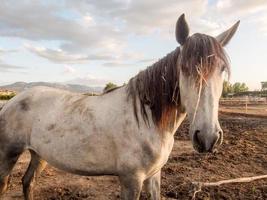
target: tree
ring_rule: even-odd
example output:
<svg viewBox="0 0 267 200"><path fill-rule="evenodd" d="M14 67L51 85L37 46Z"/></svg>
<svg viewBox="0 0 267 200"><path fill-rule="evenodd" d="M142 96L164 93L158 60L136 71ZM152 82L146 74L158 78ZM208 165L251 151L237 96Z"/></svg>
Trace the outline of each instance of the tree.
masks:
<svg viewBox="0 0 267 200"><path fill-rule="evenodd" d="M267 81L263 81L265 82L261 82L261 90L263 91L267 90Z"/></svg>
<svg viewBox="0 0 267 200"><path fill-rule="evenodd" d="M249 90L248 86L244 83L242 83L240 88L240 92L245 92Z"/></svg>
<svg viewBox="0 0 267 200"><path fill-rule="evenodd" d="M235 93L244 92L248 91L248 87L245 83L241 83L237 82L233 84L233 92Z"/></svg>
<svg viewBox="0 0 267 200"><path fill-rule="evenodd" d="M240 92L241 83L237 82L233 84L233 92L235 93Z"/></svg>
<svg viewBox="0 0 267 200"><path fill-rule="evenodd" d="M230 93L237 93L244 92L248 91L249 88L247 87L245 83L243 83L237 82L232 85L230 82L226 81L224 81L223 85L223 89L222 96L224 97L228 97L226 96Z"/></svg>
<svg viewBox="0 0 267 200"><path fill-rule="evenodd" d="M223 87L222 96L225 97L230 93L233 93L233 88L230 82L226 81L223 82Z"/></svg>
<svg viewBox="0 0 267 200"><path fill-rule="evenodd" d="M247 87L245 83L244 83L237 82L233 84L233 92L235 93L244 92L248 91L249 88Z"/></svg>
<svg viewBox="0 0 267 200"><path fill-rule="evenodd" d="M103 92L106 92L114 88L119 87L117 85L111 82L109 82L109 84L108 82L103 90Z"/></svg>

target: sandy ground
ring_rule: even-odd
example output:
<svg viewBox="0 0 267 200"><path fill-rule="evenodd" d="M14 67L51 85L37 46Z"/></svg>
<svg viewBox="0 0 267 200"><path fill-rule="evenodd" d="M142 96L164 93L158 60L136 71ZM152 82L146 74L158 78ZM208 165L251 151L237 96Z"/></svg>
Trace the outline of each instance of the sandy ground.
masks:
<svg viewBox="0 0 267 200"><path fill-rule="evenodd" d="M162 176L162 184L161 191L162 199L191 199L193 194L194 189L191 183L193 181L215 181L234 178L267 174L267 118L246 117L227 114L220 115L220 121L224 131L224 144L219 148L217 153L211 154L199 154L194 152L187 135L188 123L184 122L178 131L175 137L175 144L171 155L168 162L163 169ZM120 195L120 187L117 178L108 176L98 177L83 177L63 172L48 165L38 180L35 190L35 199L40 200L57 200L100 199L106 200L111 199L119 199ZM267 179L248 183L233 184L223 185L219 187L204 188L203 191L197 194L197 199L243 199L267 199ZM21 179L27 167L29 156L27 152L22 155L13 171L11 180L8 191L2 198L5 200L23 200L22 191ZM145 200L145 197L140 198Z"/></svg>

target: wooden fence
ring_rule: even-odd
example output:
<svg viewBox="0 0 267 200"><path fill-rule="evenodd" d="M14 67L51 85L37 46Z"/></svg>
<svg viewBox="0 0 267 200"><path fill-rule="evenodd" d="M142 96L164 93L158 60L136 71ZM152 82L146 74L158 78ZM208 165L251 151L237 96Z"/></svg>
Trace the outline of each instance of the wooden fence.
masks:
<svg viewBox="0 0 267 200"><path fill-rule="evenodd" d="M267 110L267 98L265 97L253 97L245 96L247 97L237 98L221 98L220 101L220 107L222 108L229 109L233 109L238 108L236 109L242 110L246 113L248 113L248 110L254 110L261 111L265 113Z"/></svg>

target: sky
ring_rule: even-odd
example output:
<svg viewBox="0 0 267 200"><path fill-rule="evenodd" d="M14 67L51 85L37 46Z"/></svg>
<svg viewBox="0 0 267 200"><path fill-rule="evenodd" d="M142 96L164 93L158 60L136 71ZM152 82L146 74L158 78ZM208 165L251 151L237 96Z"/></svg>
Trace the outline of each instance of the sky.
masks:
<svg viewBox="0 0 267 200"><path fill-rule="evenodd" d="M113 82L119 85L125 83L143 69L152 64L179 46L175 38L175 25L179 16L184 13L190 28L190 35L198 32L215 36L227 29L237 21L241 20L239 28L226 49L231 62L231 73L230 82L245 82L251 90L260 89L260 81L267 81L267 0L164 0L57 0L19 0L1 0L0 9L0 85L21 81L30 82L41 81L80 84L91 86L102 86L109 82Z"/></svg>

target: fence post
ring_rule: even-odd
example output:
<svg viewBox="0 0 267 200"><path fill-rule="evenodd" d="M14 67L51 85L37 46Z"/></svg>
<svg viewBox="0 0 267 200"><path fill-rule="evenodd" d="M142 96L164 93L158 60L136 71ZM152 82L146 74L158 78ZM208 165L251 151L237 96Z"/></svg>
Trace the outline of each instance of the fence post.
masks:
<svg viewBox="0 0 267 200"><path fill-rule="evenodd" d="M247 115L247 108L248 100L248 96L246 96L245 105L245 112Z"/></svg>

